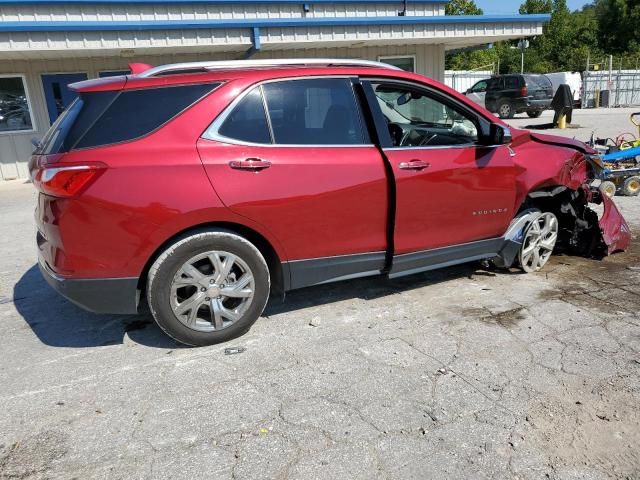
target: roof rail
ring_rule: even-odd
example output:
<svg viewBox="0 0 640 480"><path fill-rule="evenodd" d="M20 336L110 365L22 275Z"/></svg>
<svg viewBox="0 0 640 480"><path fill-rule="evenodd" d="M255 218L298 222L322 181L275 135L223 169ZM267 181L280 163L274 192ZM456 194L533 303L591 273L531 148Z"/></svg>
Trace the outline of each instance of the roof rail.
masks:
<svg viewBox="0 0 640 480"><path fill-rule="evenodd" d="M312 58L310 59L276 59L213 61L193 62L170 64L154 67L137 74L138 77L146 78L160 75L180 72L181 73L191 71L240 69L260 67L295 66L356 66L380 68L399 70L399 68L391 65L380 62L366 60L348 59L328 59Z"/></svg>

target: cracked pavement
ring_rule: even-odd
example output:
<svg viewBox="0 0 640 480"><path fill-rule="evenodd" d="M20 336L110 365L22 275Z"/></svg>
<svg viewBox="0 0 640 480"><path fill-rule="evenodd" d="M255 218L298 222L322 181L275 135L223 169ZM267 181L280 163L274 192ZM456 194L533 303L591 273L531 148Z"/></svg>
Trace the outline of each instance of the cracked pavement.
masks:
<svg viewBox="0 0 640 480"><path fill-rule="evenodd" d="M148 315L124 317L87 314L61 298L45 284L36 268L32 211L35 195L31 186L13 182L0 186L1 249L0 270L0 405L0 478L104 478L327 479L331 478L580 479L640 479L640 238L640 198L616 197L635 234L632 250L600 261L556 255L541 273L496 272L473 264L394 280L362 279L288 293L286 303L272 299L265 313L248 334L227 344L197 349L180 347L161 333ZM226 347L246 347L243 353L225 355Z"/></svg>

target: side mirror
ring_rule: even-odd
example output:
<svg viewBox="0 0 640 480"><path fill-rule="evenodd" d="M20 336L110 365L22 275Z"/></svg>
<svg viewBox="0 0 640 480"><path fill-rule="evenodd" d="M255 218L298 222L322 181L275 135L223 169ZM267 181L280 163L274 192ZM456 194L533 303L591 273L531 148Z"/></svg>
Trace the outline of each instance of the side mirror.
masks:
<svg viewBox="0 0 640 480"><path fill-rule="evenodd" d="M487 145L493 146L504 145L509 145L512 141L512 136L509 128L505 127L501 125L492 123L490 126L489 136L487 140Z"/></svg>

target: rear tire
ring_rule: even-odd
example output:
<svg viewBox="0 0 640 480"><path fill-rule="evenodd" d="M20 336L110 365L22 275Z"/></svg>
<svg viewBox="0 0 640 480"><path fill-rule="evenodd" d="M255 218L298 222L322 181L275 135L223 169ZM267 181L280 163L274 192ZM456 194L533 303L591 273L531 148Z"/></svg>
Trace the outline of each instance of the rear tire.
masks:
<svg viewBox="0 0 640 480"><path fill-rule="evenodd" d="M610 198L614 197L617 191L617 187L615 183L611 181L603 181L600 185L599 189L602 193Z"/></svg>
<svg viewBox="0 0 640 480"><path fill-rule="evenodd" d="M148 274L147 297L151 313L162 330L177 341L192 346L204 346L227 341L245 333L259 317L266 305L270 290L270 278L267 263L258 249L244 238L232 232L218 230L194 233L179 240L164 251L153 264Z"/></svg>
<svg viewBox="0 0 640 480"><path fill-rule="evenodd" d="M534 111L527 111L527 115L531 118L538 118L542 115L542 111L541 110L538 110Z"/></svg>
<svg viewBox="0 0 640 480"><path fill-rule="evenodd" d="M498 102L498 114L501 119L511 119L515 116L515 111L513 107L509 101L503 99Z"/></svg>
<svg viewBox="0 0 640 480"><path fill-rule="evenodd" d="M623 185L623 190L624 195L629 196L638 196L640 193L640 176L634 176L626 179Z"/></svg>

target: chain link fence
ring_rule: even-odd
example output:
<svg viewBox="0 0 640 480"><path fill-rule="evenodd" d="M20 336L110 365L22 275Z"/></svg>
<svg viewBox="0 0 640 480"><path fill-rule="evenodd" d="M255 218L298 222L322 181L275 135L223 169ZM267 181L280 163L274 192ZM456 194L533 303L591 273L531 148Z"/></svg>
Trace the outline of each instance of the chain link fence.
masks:
<svg viewBox="0 0 640 480"><path fill-rule="evenodd" d="M620 70L615 72L603 71L592 71L583 73L583 108L593 108L599 106L619 107L632 106L640 106L640 70Z"/></svg>

